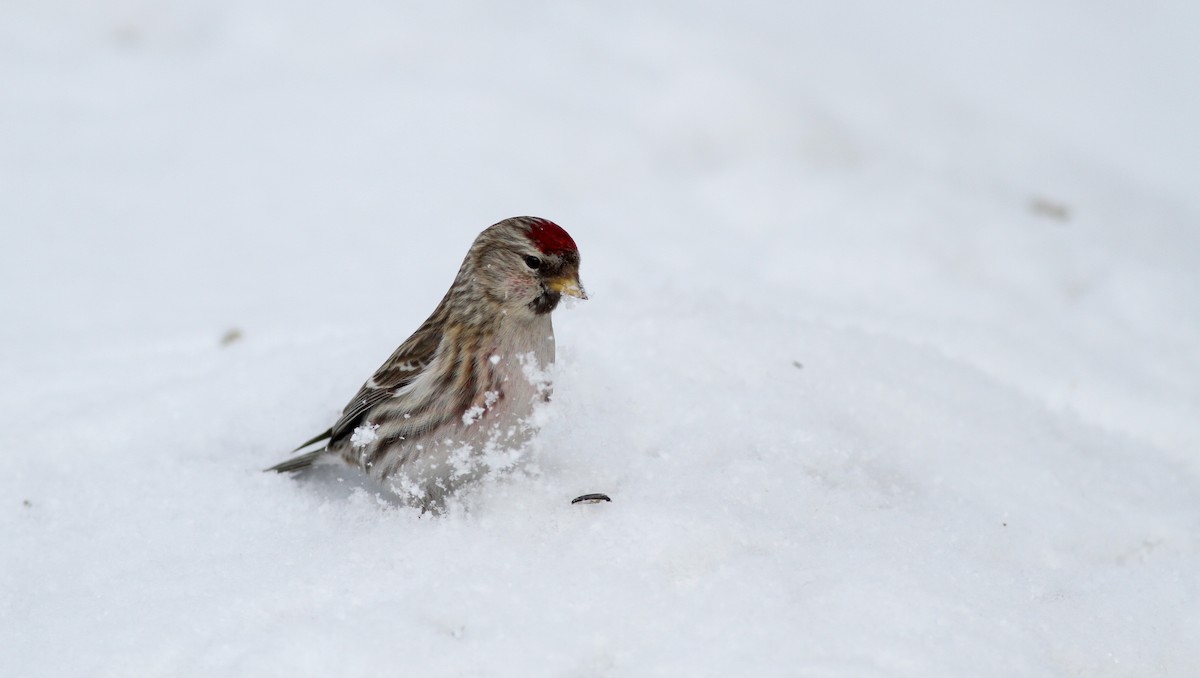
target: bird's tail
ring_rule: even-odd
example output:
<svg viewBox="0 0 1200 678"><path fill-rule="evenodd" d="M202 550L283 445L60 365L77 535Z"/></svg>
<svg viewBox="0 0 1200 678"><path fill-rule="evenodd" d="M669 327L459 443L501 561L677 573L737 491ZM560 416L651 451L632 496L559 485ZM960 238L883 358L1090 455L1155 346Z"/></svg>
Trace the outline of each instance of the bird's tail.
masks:
<svg viewBox="0 0 1200 678"><path fill-rule="evenodd" d="M301 470L311 467L328 446L299 455L267 469L263 472L276 472L281 473ZM298 451L315 443L330 439L334 430L330 428L299 446L293 452Z"/></svg>
<svg viewBox="0 0 1200 678"><path fill-rule="evenodd" d="M264 472L275 472L282 473L302 470L311 467L325 450L325 448L320 448L284 461L276 465L264 470Z"/></svg>

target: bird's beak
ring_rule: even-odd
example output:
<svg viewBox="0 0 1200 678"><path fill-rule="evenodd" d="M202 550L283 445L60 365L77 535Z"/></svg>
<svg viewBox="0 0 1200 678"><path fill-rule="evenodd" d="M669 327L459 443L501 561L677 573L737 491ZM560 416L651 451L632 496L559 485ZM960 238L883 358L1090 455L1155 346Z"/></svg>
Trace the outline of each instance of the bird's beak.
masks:
<svg viewBox="0 0 1200 678"><path fill-rule="evenodd" d="M562 277L554 279L548 282L548 287L553 291L557 293L587 300L588 297L583 287L579 281L577 275L567 275Z"/></svg>

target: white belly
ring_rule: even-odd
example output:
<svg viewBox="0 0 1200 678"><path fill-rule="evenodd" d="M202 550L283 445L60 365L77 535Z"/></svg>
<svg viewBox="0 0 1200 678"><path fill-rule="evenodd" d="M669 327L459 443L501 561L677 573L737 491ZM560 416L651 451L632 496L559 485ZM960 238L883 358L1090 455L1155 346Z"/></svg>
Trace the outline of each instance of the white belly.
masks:
<svg viewBox="0 0 1200 678"><path fill-rule="evenodd" d="M440 507L448 493L487 472L508 469L520 462L536 429L533 417L535 410L550 398L550 369L554 360L553 330L547 313L521 325L517 331L499 333L509 338L504 343L495 345L488 357L491 381L466 410L440 427L391 446L382 460L367 470L407 501L429 508Z"/></svg>

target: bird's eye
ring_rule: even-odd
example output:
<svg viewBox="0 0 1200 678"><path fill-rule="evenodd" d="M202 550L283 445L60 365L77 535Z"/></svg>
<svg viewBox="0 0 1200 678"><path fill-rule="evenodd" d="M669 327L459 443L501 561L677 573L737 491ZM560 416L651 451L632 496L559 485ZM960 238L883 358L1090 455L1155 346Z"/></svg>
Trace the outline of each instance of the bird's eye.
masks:
<svg viewBox="0 0 1200 678"><path fill-rule="evenodd" d="M526 256L524 260L528 267L532 269L539 269L542 265L542 261L538 257L530 255L531 256Z"/></svg>

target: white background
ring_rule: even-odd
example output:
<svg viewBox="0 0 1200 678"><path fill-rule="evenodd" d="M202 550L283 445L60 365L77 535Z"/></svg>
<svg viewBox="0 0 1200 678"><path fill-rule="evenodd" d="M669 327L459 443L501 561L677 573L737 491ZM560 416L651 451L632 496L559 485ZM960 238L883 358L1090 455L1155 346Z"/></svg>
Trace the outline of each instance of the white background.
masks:
<svg viewBox="0 0 1200 678"><path fill-rule="evenodd" d="M1190 676L1200 674L1200 47L1198 6L1188 2L1117 2L467 3L204 1L77 3L7 2L0 12L0 668L2 676L426 675ZM299 480L259 472L331 422L358 385L433 309L478 230L517 213L551 218L579 242L590 301L556 312L559 358L553 407L523 471L494 477L435 519L381 501L348 470ZM570 507L572 496L606 491L613 504Z"/></svg>

